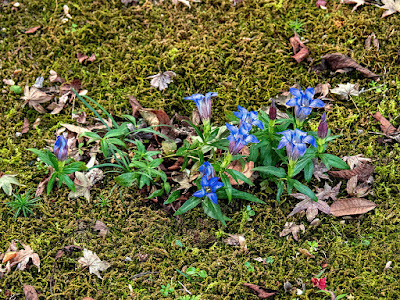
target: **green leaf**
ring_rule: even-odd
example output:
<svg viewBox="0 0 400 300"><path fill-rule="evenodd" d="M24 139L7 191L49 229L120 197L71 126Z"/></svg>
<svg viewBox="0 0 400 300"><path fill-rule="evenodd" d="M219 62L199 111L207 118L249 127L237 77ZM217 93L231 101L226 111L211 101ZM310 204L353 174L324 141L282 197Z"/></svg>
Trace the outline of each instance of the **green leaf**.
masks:
<svg viewBox="0 0 400 300"><path fill-rule="evenodd" d="M79 137L89 137L88 143L92 143L90 142L101 140L101 138L97 133L93 132L84 132L80 134Z"/></svg>
<svg viewBox="0 0 400 300"><path fill-rule="evenodd" d="M21 94L22 92L22 88L20 86L16 85L12 85L11 87L10 85L10 91L15 93L16 94Z"/></svg>
<svg viewBox="0 0 400 300"><path fill-rule="evenodd" d="M115 180L120 186L126 187L130 187L137 178L137 174L136 176L133 172L128 172L130 173L124 173L116 177Z"/></svg>
<svg viewBox="0 0 400 300"><path fill-rule="evenodd" d="M265 204L265 202L259 199L253 195L249 193L237 190L233 188L232 191L232 198L237 199L241 199L257 203ZM226 191L223 189L219 189L216 194L219 199L227 199L227 196L228 198Z"/></svg>
<svg viewBox="0 0 400 300"><path fill-rule="evenodd" d="M163 204L166 205L171 203L177 200L181 195L181 191L177 190L173 192L172 192L168 198Z"/></svg>
<svg viewBox="0 0 400 300"><path fill-rule="evenodd" d="M320 157L322 161L326 166L327 168L332 167L342 169L348 169L350 168L347 163L346 163L340 158L334 155L330 154L321 154Z"/></svg>
<svg viewBox="0 0 400 300"><path fill-rule="evenodd" d="M286 177L286 173L284 169L282 168L278 168L271 166L261 166L263 167L259 167L253 168L253 171L257 171L263 173L265 173L269 175L275 176L279 178L283 178Z"/></svg>
<svg viewBox="0 0 400 300"><path fill-rule="evenodd" d="M39 159L47 165L52 167L56 170L58 170L58 165L58 161L54 154L52 153L48 150L40 150L33 148L29 148L28 151L30 151L37 155ZM52 155L57 162L56 164L54 164L54 160L51 158L50 158Z"/></svg>
<svg viewBox="0 0 400 300"><path fill-rule="evenodd" d="M241 180L246 183L250 185L250 186L254 186L254 183L248 178L243 174L237 171L238 170L230 169L226 169L225 171L231 175L238 183L238 179Z"/></svg>
<svg viewBox="0 0 400 300"><path fill-rule="evenodd" d="M70 174L75 172L78 171L83 170L85 168L85 164L82 162L74 162L70 164L63 167L65 168L62 169L62 173L66 174Z"/></svg>
<svg viewBox="0 0 400 300"><path fill-rule="evenodd" d="M120 146L124 148L126 148L126 144L124 142L117 138L109 138L106 140L108 144L112 144Z"/></svg>
<svg viewBox="0 0 400 300"><path fill-rule="evenodd" d="M200 129L190 121L185 119L186 120L181 121L183 122L187 122L192 128L194 128L197 134L202 140L203 142L204 140L204 136Z"/></svg>
<svg viewBox="0 0 400 300"><path fill-rule="evenodd" d="M162 196L164 193L165 192L164 189L159 189L155 191L151 194L151 195L147 197L147 199L151 199L157 197Z"/></svg>
<svg viewBox="0 0 400 300"><path fill-rule="evenodd" d="M207 198L202 202L202 206L206 215L207 215L212 218L215 219L219 220L224 226L226 226L225 219L223 214L218 204L214 204L209 198Z"/></svg>
<svg viewBox="0 0 400 300"><path fill-rule="evenodd" d="M293 192L292 191L294 184L294 179L289 178L287 181L287 191L289 195Z"/></svg>
<svg viewBox="0 0 400 300"><path fill-rule="evenodd" d="M295 180L294 181L294 187L301 193L307 196L311 199L315 201L316 203L318 200L318 199L312 190L308 187L300 183L299 181Z"/></svg>
<svg viewBox="0 0 400 300"><path fill-rule="evenodd" d="M315 155L311 156L312 155L306 156L306 154L303 158L298 161L297 162L294 169L292 177L293 176L295 176L301 172L310 161L312 162L311 160L314 156Z"/></svg>
<svg viewBox="0 0 400 300"><path fill-rule="evenodd" d="M224 184L224 187L223 187L227 195L229 203L232 201L232 187L229 179L226 174L222 173L221 176L221 180Z"/></svg>
<svg viewBox="0 0 400 300"><path fill-rule="evenodd" d="M69 177L68 175L62 173L58 173L59 182L59 186L64 182L70 189L71 190L74 192L76 191L75 188L75 186L73 182Z"/></svg>
<svg viewBox="0 0 400 300"><path fill-rule="evenodd" d="M202 202L202 199L200 198L195 197L191 197L175 212L174 216L180 215L192 209L198 205Z"/></svg>
<svg viewBox="0 0 400 300"><path fill-rule="evenodd" d="M281 180L280 180L277 182L277 186L278 190L277 188L276 201L277 199L278 203L280 203L280 199L283 193L285 186L284 182Z"/></svg>
<svg viewBox="0 0 400 300"><path fill-rule="evenodd" d="M107 132L104 136L105 139L115 138L119 137L124 136L126 132L123 129L119 128L118 129L114 129Z"/></svg>
<svg viewBox="0 0 400 300"><path fill-rule="evenodd" d="M304 170L304 177L307 182L312 179L314 165L312 161L311 160L305 165Z"/></svg>
<svg viewBox="0 0 400 300"><path fill-rule="evenodd" d="M53 188L55 180L57 176L57 173L55 172L53 172L47 184L46 191L48 196L50 192Z"/></svg>

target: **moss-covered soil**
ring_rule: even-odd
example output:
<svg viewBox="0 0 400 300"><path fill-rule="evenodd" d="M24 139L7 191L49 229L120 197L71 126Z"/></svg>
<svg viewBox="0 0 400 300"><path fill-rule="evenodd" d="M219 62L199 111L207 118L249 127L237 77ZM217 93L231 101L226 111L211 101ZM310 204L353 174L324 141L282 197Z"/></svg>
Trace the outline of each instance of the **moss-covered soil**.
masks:
<svg viewBox="0 0 400 300"><path fill-rule="evenodd" d="M68 201L66 187L43 197L35 216L14 220L5 204L9 199L0 192L0 252L4 253L14 238L31 246L41 259L40 274L35 267L22 271L14 271L0 279L0 299L23 299L22 285L28 284L36 287L40 299L81 299L85 296L101 299L161 299L161 285L172 284L176 290L166 298L175 299L184 294L178 281L201 299L258 299L243 283L247 282L281 291L276 299L322 299L323 295L311 286L310 279L321 271L320 263L328 262L325 272L328 288L337 294L346 293L349 299L399 299L400 208L399 204L400 182L400 149L398 144L378 143L378 136L369 133L380 131L379 125L370 116L375 111L394 118L393 125L399 125L400 84L396 59L400 43L400 23L398 13L381 20L382 9L371 6L361 7L356 11L336 0L328 1L328 10L318 9L312 0L290 1L248 0L234 8L228 0L207 0L192 4L191 10L180 3L176 10L169 0L155 6L150 0L128 8L116 0L79 1L21 0L17 11L6 1L0 1L0 79L13 78L18 85L32 84L37 76L45 76L45 86L49 86L48 75L51 68L68 80L79 78L88 94L115 115L131 114L128 95L134 95L143 106L163 109L171 115L175 112L190 116L194 104L181 100L185 96L199 92L217 91L220 95L213 103L213 116L216 122L224 123L224 112L235 109L238 104L254 109L268 104L271 97L297 83L304 87L329 82L333 87L339 83L351 82L367 88L371 81L358 73L332 74L314 74L306 62L298 64L294 61L289 39L293 34L288 22L298 19L305 23L303 36L307 39L311 55L317 62L323 54L338 52L348 55L375 73L383 75L379 84L386 84L387 92L369 91L354 99L360 111L349 101L336 100L332 104L328 124L335 134L344 135L327 151L340 155L354 155L360 153L371 158L376 166L374 192L369 198L378 204L376 209L358 219L345 221L331 216L321 215L322 224L315 228L308 226L299 242L278 237L296 200L284 195L282 204L276 203L274 194L255 191L267 205L251 205L256 214L251 222L242 221L242 215L247 203L238 202L222 207L231 220L226 227L206 217L201 210L195 210L178 218L172 217L157 206L146 201L134 190L123 190L125 207L117 192L113 192L109 209L97 206L97 195L107 195L114 184L111 176L93 189L90 204L83 199ZM61 122L71 122L71 104L58 115L41 115L28 107L22 107L23 101L5 86L0 96L0 171L16 175L25 186L20 190L35 189L45 174L34 165L35 156L25 149L32 147L40 148L46 145L45 139L54 139ZM103 281L76 263L80 253L54 261L57 250L72 243L91 250L113 265L102 274ZM177 76L167 89L161 92L150 87L148 76L167 70L176 72ZM206 271L208 276L205 280L190 282L175 270L193 266ZM229 233L244 233L249 252L227 245L221 240ZM283 293L283 283L288 279L293 285L299 278L308 288L302 296L290 296ZM22 130L24 116L32 123L40 116L41 122L37 130L32 129L21 137L16 137L16 132ZM314 260L298 254L298 248L308 248L311 241L318 242L318 251ZM374 31L380 43L380 50L365 50L364 41ZM92 229L97 219L109 226L111 232L103 239ZM95 53L97 58L93 63L79 64L76 52L87 54ZM62 24L64 3L68 5L73 19ZM252 259L259 257L273 257L273 263L264 265ZM40 25L40 29L32 34L24 34L25 30ZM392 269L382 272L387 261L393 261ZM148 259L141 263L137 254L149 254ZM131 277L142 272L158 272L137 278ZM251 273L245 265L248 261L255 269ZM18 75L11 77L16 69L22 69ZM175 245L178 239L184 247Z"/></svg>

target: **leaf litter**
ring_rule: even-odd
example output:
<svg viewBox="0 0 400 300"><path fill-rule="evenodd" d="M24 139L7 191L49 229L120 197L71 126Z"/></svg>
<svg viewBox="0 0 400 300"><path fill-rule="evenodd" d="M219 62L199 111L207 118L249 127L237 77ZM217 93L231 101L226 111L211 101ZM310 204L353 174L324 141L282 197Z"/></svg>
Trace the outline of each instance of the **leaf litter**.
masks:
<svg viewBox="0 0 400 300"><path fill-rule="evenodd" d="M165 71L167 72L160 73L147 77L147 79L151 79L151 81L150 83L152 87L157 88L161 91L167 88L169 84L173 82L173 78L176 77L176 73L171 71Z"/></svg>
<svg viewBox="0 0 400 300"><path fill-rule="evenodd" d="M100 274L100 271L104 271L108 269L111 265L107 262L105 261L101 261L97 254L85 248L84 250L83 248L83 257L78 258L78 262L83 265L81 266L88 267L89 267L89 273L91 274L95 274L99 279L103 279L102 278Z"/></svg>

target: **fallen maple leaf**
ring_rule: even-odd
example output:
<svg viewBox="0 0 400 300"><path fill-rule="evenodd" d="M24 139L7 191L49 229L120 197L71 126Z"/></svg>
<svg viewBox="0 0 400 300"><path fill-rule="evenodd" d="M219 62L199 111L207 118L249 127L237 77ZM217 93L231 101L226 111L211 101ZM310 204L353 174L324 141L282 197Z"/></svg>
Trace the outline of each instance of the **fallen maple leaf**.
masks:
<svg viewBox="0 0 400 300"><path fill-rule="evenodd" d="M93 186L96 183L104 177L103 172L102 170L98 168L94 168L85 174L82 172L75 172L75 178L74 182L75 188L75 192L71 191L68 196L69 200L78 198L82 196L89 202L90 202L90 190Z"/></svg>
<svg viewBox="0 0 400 300"><path fill-rule="evenodd" d="M89 58L88 56L80 53L77 53L76 55L78 59L79 63L83 64L82 63Z"/></svg>
<svg viewBox="0 0 400 300"><path fill-rule="evenodd" d="M49 95L41 91L37 88L32 86L30 89L28 83L25 87L24 91L24 95L20 98L25 101L23 105L24 107L26 104L30 104L28 105L33 108L40 113L46 113L46 111L41 105L41 104L49 101L54 97L51 95Z"/></svg>
<svg viewBox="0 0 400 300"><path fill-rule="evenodd" d="M7 251L7 252L11 252L9 251L10 249L12 253L16 251L16 254L13 258L9 260L10 264L10 268L16 265L17 265L17 269L21 270L21 271L26 269L27 265L30 261L31 260L34 265L37 266L39 273L40 271L40 259L38 255L39 254L34 253L34 252L29 245L26 245L21 242L18 242L25 248L21 250L15 251L17 250L15 243L15 241L12 241L12 243Z"/></svg>
<svg viewBox="0 0 400 300"><path fill-rule="evenodd" d="M382 115L380 112L376 112L373 116L376 120L380 122L382 132L386 135L391 135L396 133L397 131L395 127L384 117Z"/></svg>
<svg viewBox="0 0 400 300"><path fill-rule="evenodd" d="M260 299L264 299L275 296L277 293L278 295L278 291L273 290L264 288L254 284L247 283L243 283L243 285L253 290L253 291Z"/></svg>
<svg viewBox="0 0 400 300"><path fill-rule="evenodd" d="M99 235L104 238L109 232L109 230L107 226L102 222L98 220L97 220L95 224L94 229L95 231L99 231Z"/></svg>
<svg viewBox="0 0 400 300"><path fill-rule="evenodd" d="M338 195L342 182L339 182L336 186L332 188L329 184L325 183L324 188L315 187L317 192L316 197L320 200L326 200L330 198L335 201L336 200L337 200L336 196Z"/></svg>
<svg viewBox="0 0 400 300"><path fill-rule="evenodd" d="M354 12L359 6L366 4L369 4L364 1L366 0L341 0L340 3L349 4L357 4L353 7L352 11Z"/></svg>
<svg viewBox="0 0 400 300"><path fill-rule="evenodd" d="M147 77L147 79L152 79L150 83L152 87L158 88L160 91L166 89L171 82L173 82L173 79L176 75L177 74L171 71L167 71L163 73L158 73L158 74Z"/></svg>
<svg viewBox="0 0 400 300"><path fill-rule="evenodd" d="M284 229L280 232L279 236L281 237L285 236L289 234L292 234L293 237L297 242L299 239L298 233L300 232L300 229L304 235L305 231L305 226L302 224L298 225L294 222L286 222L284 226Z"/></svg>
<svg viewBox="0 0 400 300"><path fill-rule="evenodd" d="M400 11L400 1L398 0L381 0L383 6L375 5L383 9L387 9L386 10L382 15L381 18L383 18L390 15Z"/></svg>
<svg viewBox="0 0 400 300"><path fill-rule="evenodd" d="M85 248L83 251L83 257L79 258L78 261L80 263L85 267L89 267L89 270L90 274L94 274L100 279L102 279L99 272L104 271L110 267L109 263L105 261L101 261L99 257L93 252Z"/></svg>
<svg viewBox="0 0 400 300"><path fill-rule="evenodd" d="M319 182L322 179L330 180L329 176L326 174L325 173L330 170L324 166L326 165L322 162L319 162L317 157L316 159L313 159L313 175Z"/></svg>
<svg viewBox="0 0 400 300"><path fill-rule="evenodd" d="M59 97L58 102L57 101L52 103L48 106L47 105L47 109L52 110L51 113L52 114L58 114L64 107L68 100L68 94L64 94L63 96Z"/></svg>
<svg viewBox="0 0 400 300"><path fill-rule="evenodd" d="M173 5L174 3L175 9L179 3L183 3L184 4L190 8L191 8L191 6L188 0L172 0Z"/></svg>
<svg viewBox="0 0 400 300"><path fill-rule="evenodd" d="M360 198L350 198L346 199L340 199L336 201L330 206L331 214L337 217L349 215L356 215L363 214L375 208L377 206L374 202Z"/></svg>
<svg viewBox="0 0 400 300"><path fill-rule="evenodd" d="M334 94L338 94L342 99L348 100L350 96L359 96L360 93L358 84L347 83L345 84L338 84L338 86L330 90L330 92Z"/></svg>
<svg viewBox="0 0 400 300"><path fill-rule="evenodd" d="M371 43L372 41L372 45L376 48L377 52L379 49L379 42L374 32L368 36L365 42L365 49L367 50L371 50L372 48Z"/></svg>
<svg viewBox="0 0 400 300"><path fill-rule="evenodd" d="M38 295L34 287L29 285L23 285L23 291L25 296L25 300L39 300Z"/></svg>
<svg viewBox="0 0 400 300"><path fill-rule="evenodd" d="M293 216L294 215L303 211L306 211L307 220L310 222L314 220L318 213L318 211L324 212L326 214L330 214L330 211L329 206L325 201L321 200L319 200L316 202L305 195L300 193L296 193L298 194L292 194L290 195L298 199L304 199L304 200L296 204L296 205L292 211L288 216L289 217Z"/></svg>

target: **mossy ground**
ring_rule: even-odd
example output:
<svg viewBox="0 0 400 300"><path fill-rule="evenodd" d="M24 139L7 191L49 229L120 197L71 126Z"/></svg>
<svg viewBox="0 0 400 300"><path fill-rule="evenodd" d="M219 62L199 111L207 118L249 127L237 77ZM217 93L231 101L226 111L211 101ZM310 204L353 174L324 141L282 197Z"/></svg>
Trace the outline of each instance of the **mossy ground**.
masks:
<svg viewBox="0 0 400 300"><path fill-rule="evenodd" d="M37 76L47 77L51 68L67 79L80 78L90 95L115 115L130 114L128 95L134 95L144 107L164 108L170 115L175 111L189 116L194 105L182 100L183 96L198 92L217 91L219 96L212 105L215 121L223 122L224 111L233 110L238 104L255 109L268 103L269 98L297 83L305 87L327 82L334 86L339 83L357 82L366 87L370 81L355 73L336 75L312 73L306 63L297 64L293 59L289 39L293 34L288 24L297 19L305 22L305 33L312 58L317 59L325 53L340 52L350 56L374 72L385 75L381 80L388 88L386 93L368 92L355 99L359 113L351 101L335 101L329 116L329 124L335 133L344 135L329 150L333 154L350 155L362 153L373 159L376 166L374 196L368 196L379 205L375 210L358 219L341 224L339 218L321 216L322 224L316 228L309 227L299 242L277 237L296 201L285 197L283 204L277 204L273 194L259 194L267 205L251 205L256 213L253 221L242 223L242 216L246 204L238 202L224 208L232 220L224 229L197 210L176 219L144 201L134 190L124 191L125 207L115 192L109 209L96 206L96 195L107 194L113 184L112 178L92 191L93 201L89 204L84 200L69 202L65 188L43 198L35 216L13 220L5 204L7 196L0 194L0 251L4 253L12 239L18 239L31 246L41 257L41 270L15 271L0 280L0 299L5 299L7 290L21 300L23 283L32 285L41 292L40 299L80 299L85 296L101 299L159 299L161 284L173 283L179 290L178 279L194 294L202 295L202 299L258 299L242 283L247 282L282 290L283 282L301 279L310 287L310 278L320 271L320 263L325 259L329 264L325 273L329 289L338 294L346 293L358 299L398 299L400 236L399 222L400 150L397 144L379 144L376 136L368 132L381 130L369 114L378 110L395 118L394 125L399 125L398 66L395 61L400 43L400 23L397 14L381 20L382 10L372 6L362 7L352 14L350 6L340 5L338 0L328 2L328 11L315 8L315 1L248 1L234 8L228 0L194 2L191 9L180 5L176 10L168 0L157 6L148 1L127 8L117 0L89 1L22 1L18 11L11 11L11 5L0 6L0 78L10 78L15 69L23 71L13 79L21 86L32 84ZM0 95L0 171L16 174L25 187L35 189L45 174L28 163L36 159L26 148L45 146L45 139L52 138L59 123L70 120L71 106L57 115L41 115L40 130L31 130L20 138L15 136L16 130L21 132L24 116L32 123L39 116L37 112L21 105L20 96L6 92ZM98 253L100 258L112 264L101 280L80 267L74 256L60 258L54 270L54 258L58 248L74 243ZM161 92L151 88L147 76L166 70L174 71L178 75L168 89ZM243 253L221 241L222 233L245 233L249 252ZM205 281L189 282L175 271L185 266L195 266L206 271L209 277ZM309 248L307 241L317 241L319 250L315 259L295 255L298 248ZM96 220L102 220L112 232L103 240L92 229ZM374 31L380 42L380 50L365 50L364 41ZM96 53L97 59L92 63L83 66L76 58L76 52L88 54ZM322 299L322 295L311 287L298 299ZM65 24L61 23L63 4L67 4L74 19ZM272 264L264 266L252 258L269 256L275 258ZM131 280L132 275L147 271L160 272ZM147 262L138 262L137 253L150 254ZM34 34L23 34L28 29L39 25L43 27ZM387 261L393 261L392 269L384 273L383 269ZM243 264L248 261L255 267L254 272L249 272ZM281 292L277 299L292 299ZM176 247L175 240L180 240L185 247ZM132 297L127 285L132 284L134 293ZM172 299L185 293L177 290ZM76 31L72 32L72 23L77 24ZM51 277L53 293L49 293ZM128 255L132 262L123 261Z"/></svg>

